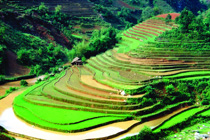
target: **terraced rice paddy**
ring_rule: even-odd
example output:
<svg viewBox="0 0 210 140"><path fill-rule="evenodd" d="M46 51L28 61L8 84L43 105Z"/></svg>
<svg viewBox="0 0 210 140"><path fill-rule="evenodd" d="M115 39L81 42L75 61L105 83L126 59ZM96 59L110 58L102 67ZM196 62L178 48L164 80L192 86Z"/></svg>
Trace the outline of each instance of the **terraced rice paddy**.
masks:
<svg viewBox="0 0 210 140"><path fill-rule="evenodd" d="M69 14L73 16L84 17L96 16L97 14L93 11L92 6L93 6L89 1L85 0L79 0L81 1L73 0L58 0L60 1L52 0L35 0L32 2L30 2L26 0L20 0L22 1L18 1L19 6L20 5L27 6L39 6L41 2L44 2L46 6L48 6L50 11L51 10L54 11L56 6L59 5L63 6L62 7L61 11L64 13Z"/></svg>
<svg viewBox="0 0 210 140"><path fill-rule="evenodd" d="M187 78L209 78L208 51L201 57L197 55L193 54L189 51L171 50L167 48L158 48L153 45L160 42L155 42L155 37L167 30L177 27L173 22L167 26L163 20L157 18L146 21L133 27L122 33L122 40L113 50L109 50L102 54L100 54L87 60L87 63L82 66L72 66L58 75L44 83L41 83L29 89L15 99L13 107L15 114L22 119L32 124L46 129L67 132L79 132L122 121L135 120L134 126L148 121L162 118L161 122L169 118L163 116L178 110L183 107L188 106L189 101L185 100L181 102L171 104L164 107L158 102L144 106L141 102L137 103L127 102L131 99L142 100L145 95L144 86L148 81L152 81L166 79L172 79L187 80ZM172 126L171 121L164 123L158 130ZM203 108L195 108L188 111L192 114L203 110ZM171 119L180 120L179 115ZM190 118L183 112L185 118Z"/></svg>

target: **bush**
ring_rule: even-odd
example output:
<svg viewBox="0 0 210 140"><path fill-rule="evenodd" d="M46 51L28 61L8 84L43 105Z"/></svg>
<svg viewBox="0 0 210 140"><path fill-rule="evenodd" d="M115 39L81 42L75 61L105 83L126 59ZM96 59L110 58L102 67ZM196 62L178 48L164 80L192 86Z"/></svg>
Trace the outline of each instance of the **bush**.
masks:
<svg viewBox="0 0 210 140"><path fill-rule="evenodd" d="M175 91L175 89L173 85L171 84L165 87L167 93L169 94L173 94Z"/></svg>
<svg viewBox="0 0 210 140"><path fill-rule="evenodd" d="M150 128L146 126L140 131L140 133L136 136L132 137L128 137L122 140L156 140L156 137L153 133L151 129L152 128Z"/></svg>
<svg viewBox="0 0 210 140"><path fill-rule="evenodd" d="M7 91L6 89L6 94L8 94L18 89L18 87L10 87Z"/></svg>
<svg viewBox="0 0 210 140"><path fill-rule="evenodd" d="M169 13L165 19L165 23L167 24L172 21L171 19L171 15Z"/></svg>
<svg viewBox="0 0 210 140"><path fill-rule="evenodd" d="M5 81L5 76L1 75L0 76L0 84L3 84Z"/></svg>
<svg viewBox="0 0 210 140"><path fill-rule="evenodd" d="M200 81L197 87L196 86L196 90L198 93L202 93L202 92L208 85L208 83L204 81L201 82Z"/></svg>
<svg viewBox="0 0 210 140"><path fill-rule="evenodd" d="M27 86L28 86L28 82L24 80L21 80L20 83L20 85L24 87Z"/></svg>
<svg viewBox="0 0 210 140"><path fill-rule="evenodd" d="M148 7L145 8L142 12L142 17L140 17L144 20L145 20L153 16L154 12L152 8L148 6Z"/></svg>

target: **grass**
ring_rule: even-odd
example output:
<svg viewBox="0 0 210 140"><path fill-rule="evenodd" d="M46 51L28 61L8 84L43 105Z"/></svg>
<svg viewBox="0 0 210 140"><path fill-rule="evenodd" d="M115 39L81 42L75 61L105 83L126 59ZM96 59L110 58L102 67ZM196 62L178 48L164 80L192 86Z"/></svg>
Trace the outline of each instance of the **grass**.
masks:
<svg viewBox="0 0 210 140"><path fill-rule="evenodd" d="M191 72L185 72L173 75L169 76L167 76L163 77L167 79L170 78L178 78L192 76L192 77L197 76L203 76L201 75L206 76L208 76L209 75L210 77L210 71L193 71Z"/></svg>
<svg viewBox="0 0 210 140"><path fill-rule="evenodd" d="M51 123L60 124L68 124L75 123L87 120L92 118L110 116L116 116L118 115L100 113L83 111L70 110L68 109L58 108L43 106L37 106L37 105L25 102L23 102L20 104L21 106L15 104L16 107L17 105L17 109L15 111L19 112L18 108L21 107L28 110L29 111L35 116L43 120Z"/></svg>
<svg viewBox="0 0 210 140"><path fill-rule="evenodd" d="M203 112L199 115L206 117L204 116L210 116L210 110L208 110Z"/></svg>
<svg viewBox="0 0 210 140"><path fill-rule="evenodd" d="M187 68L193 66L190 64L172 64L162 65L161 61L159 65L144 65L132 64L127 57L121 57L128 61L117 60L116 52L108 51L103 54L90 58L84 66L86 68L77 68L73 67L65 72L63 72L59 75L43 84L36 85L19 96L15 98L13 107L17 116L34 125L53 130L67 132L74 132L83 131L111 123L115 122L124 121L132 118L139 119L143 121L147 121L163 114L165 114L189 103L189 101L180 102L165 106L163 106L158 102L150 105L143 105L143 103L130 104L129 102L126 102L126 98L112 98L110 92L95 88L82 84L80 75L86 75L93 76L94 79L102 84L118 89L124 90L128 92L136 94L140 88L145 86L139 83L145 78L150 79L149 75L142 78L140 74L145 71L154 72L170 72ZM118 44L119 48L115 49L118 53L132 52L130 54L138 58L164 58L174 60L192 60L196 58L189 52L175 50L171 50L166 48L156 48L155 37L164 31L160 31L172 27L158 22L154 24L146 22L148 23L142 25L140 24L123 32L122 41ZM169 128L183 121L197 113L201 112L204 108L193 108L170 118L154 130L156 132ZM210 71L193 71L170 75L165 76L165 78L173 78L180 79L204 77L207 76ZM139 78L129 76L125 76L130 74L135 75L134 72L139 74ZM210 111L206 111L200 115L210 116ZM199 56L199 62L204 61L207 57L205 58ZM135 98L141 98L145 96L139 96ZM139 38L144 38L140 42ZM145 44L150 43L149 46ZM144 28L140 28L141 25ZM202 65L206 65L203 62Z"/></svg>
<svg viewBox="0 0 210 140"><path fill-rule="evenodd" d="M26 121L34 125L40 126L40 127L52 130L54 130L66 132L76 132L86 130L90 128L96 127L96 126L109 123L110 122L116 121L120 121L124 119L125 118L119 117L104 117L87 120L82 122L69 125L57 124L51 123L43 120L39 118L34 115L29 111L21 107L15 106L13 106L14 110L15 110L15 114ZM82 116L77 116L78 118Z"/></svg>
<svg viewBox="0 0 210 140"><path fill-rule="evenodd" d="M94 77L97 81L101 83L112 87L115 88L124 90L125 89L129 89L127 90L131 89L130 90L139 88L142 86L136 85L128 85L124 84L116 83L105 78L106 77L102 74L104 73L90 65L86 64L86 68L87 67L94 72L95 72L95 76Z"/></svg>
<svg viewBox="0 0 210 140"><path fill-rule="evenodd" d="M154 132L158 132L162 130L160 129L166 129L175 125L181 122L186 120L188 118L199 112L203 110L203 108L194 108L183 112L178 115L177 115L174 117L173 117L161 125L161 126L154 130Z"/></svg>

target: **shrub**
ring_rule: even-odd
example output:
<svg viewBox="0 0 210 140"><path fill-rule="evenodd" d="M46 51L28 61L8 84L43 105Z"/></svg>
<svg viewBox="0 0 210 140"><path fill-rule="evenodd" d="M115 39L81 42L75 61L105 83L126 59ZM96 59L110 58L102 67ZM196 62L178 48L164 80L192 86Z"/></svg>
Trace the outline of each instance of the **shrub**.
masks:
<svg viewBox="0 0 210 140"><path fill-rule="evenodd" d="M173 94L175 91L175 89L173 85L171 84L165 87L167 93L169 94Z"/></svg>
<svg viewBox="0 0 210 140"><path fill-rule="evenodd" d="M189 92L188 85L186 83L182 83L180 82L179 81L178 85L177 89L178 88L180 92Z"/></svg>
<svg viewBox="0 0 210 140"><path fill-rule="evenodd" d="M3 84L5 81L5 76L1 75L0 76L0 84Z"/></svg>
<svg viewBox="0 0 210 140"><path fill-rule="evenodd" d="M171 16L172 15L168 14L165 20L165 22L167 25L170 21L171 23Z"/></svg>
<svg viewBox="0 0 210 140"><path fill-rule="evenodd" d="M152 128L150 128L146 126L140 131L140 133L136 136L132 137L128 137L123 140L156 140L156 137L153 133L151 129Z"/></svg>
<svg viewBox="0 0 210 140"><path fill-rule="evenodd" d="M27 86L28 86L28 82L24 80L21 80L20 83L20 85L24 87Z"/></svg>
<svg viewBox="0 0 210 140"><path fill-rule="evenodd" d="M7 91L6 89L6 94L8 94L18 89L18 87L10 87Z"/></svg>
<svg viewBox="0 0 210 140"><path fill-rule="evenodd" d="M200 81L197 87L196 86L196 90L198 93L202 93L202 92L208 85L208 83L204 81L201 82Z"/></svg>

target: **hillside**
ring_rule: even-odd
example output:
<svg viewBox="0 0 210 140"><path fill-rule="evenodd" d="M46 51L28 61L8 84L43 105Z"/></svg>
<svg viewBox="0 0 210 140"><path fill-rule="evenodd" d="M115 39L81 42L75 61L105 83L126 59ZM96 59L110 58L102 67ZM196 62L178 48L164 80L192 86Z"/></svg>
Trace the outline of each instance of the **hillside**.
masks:
<svg viewBox="0 0 210 140"><path fill-rule="evenodd" d="M71 133L80 132L117 122L133 120L137 121L132 126L128 126L121 131L105 137L105 139L119 136L128 131L132 128L146 122L153 120L159 120L153 131L153 136L157 138L166 134L160 129L169 130L173 129L182 123L186 123L186 118L189 122L193 118L209 109L209 101L206 101L206 97L199 96L209 90L209 72L208 57L209 53L205 51L205 55L199 56L188 50L183 48L183 50L167 47L159 48L157 44L172 45L176 44L173 42L154 41L162 34L167 31L180 29L179 25L171 21L168 22L162 18L154 17L130 28L122 33L122 39L115 48L98 55L87 60L87 63L82 66L73 66L45 82L42 82L29 89L14 100L13 107L15 114L22 119L29 123L46 129ZM178 120L179 116L185 116L185 119ZM71 118L68 117L64 118L60 116L69 116L71 113ZM42 112L37 112L37 110L46 110ZM171 120L173 123L168 124ZM149 126L154 127L151 123ZM184 11L180 17L182 18ZM172 113L177 111L177 114Z"/></svg>
<svg viewBox="0 0 210 140"><path fill-rule="evenodd" d="M81 38L85 37L86 39L90 38L91 34L95 29L99 29L103 27L108 27L106 24L99 20L94 14L94 12L89 11L89 15L86 11L80 14L82 15L87 14L88 18L75 16L71 12L68 14L63 13L67 2L63 2L63 6L62 8L54 4L54 10L51 5L46 5L43 3L36 2L16 1L2 1L0 4L1 9L0 14L0 28L1 38L2 38L0 42L3 54L1 56L2 61L0 65L1 65L1 75L11 76L15 76L29 74L35 74L37 75L52 71L56 65L56 67L60 67L69 60L69 56L67 52L72 49L74 44L82 40ZM87 9L87 6L91 10L91 4L86 1L86 3L80 1L83 5L78 6L75 0L75 7L78 11L74 12L82 11L79 8ZM7 61L8 54L6 52L9 51L13 52L17 59L11 59L9 63L13 63L16 65L9 65ZM22 66L19 65L22 65L23 69L30 69L26 73L22 72L21 74L18 70L16 74L9 69L18 69ZM56 7L58 8L56 13L55 8ZM34 54L29 56L28 53ZM62 4L61 0L58 4ZM65 9L69 9L68 7ZM95 25L91 24L94 23Z"/></svg>
<svg viewBox="0 0 210 140"><path fill-rule="evenodd" d="M153 16L164 13L181 11L186 6L195 13L199 12L197 8L205 10L207 3L203 4L199 0L194 0L196 7L188 5L188 1L183 2L181 3L176 1L172 2L167 0L151 1L145 0L140 2L115 0L103 1L88 0L76 1L75 0L61 1L33 0L34 1L18 0L10 1L2 0L0 4L1 9L0 14L0 18L1 30L4 35L1 41L4 51L8 49L17 55L17 64L13 68L15 69L17 65L22 65L27 67L31 70L30 74L50 72L53 67L59 67L68 61L74 59L66 53L66 50L71 50L75 44L84 40L88 41L93 35L94 30L98 30L104 28L114 27L118 29L123 30L128 28ZM51 54L44 55L40 52L45 52L45 50L38 48L39 45L47 47L48 46L53 46L58 49L62 48L59 55L50 57ZM34 56L27 58L31 61L27 62L21 59L22 55L26 55L30 52L40 54L38 59ZM1 74L7 76L16 74L6 73L4 72L8 70L5 65L6 62L2 62L2 66ZM2 60L6 61L5 54L2 58ZM59 63L57 65L55 59L59 59ZM27 53L24 48L30 49ZM49 63L47 66L42 63ZM49 57L48 61L44 58ZM15 42L12 40L19 40Z"/></svg>
<svg viewBox="0 0 210 140"><path fill-rule="evenodd" d="M197 0L190 1L186 0L180 1L161 0L157 1L149 0L92 0L88 1L64 0L59 1L39 0L28 1L24 0L16 0L12 1L0 0L0 8L0 84L42 74L48 75L42 80L38 80L34 86L26 87L23 93L10 100L12 108L6 110L0 114L0 139L8 137L7 135L34 139L119 139L131 140L136 139L162 139L189 126L202 122L207 124L209 120L210 98L210 57L210 10L207 10L208 3ZM10 124L5 116L7 112L17 122L23 121L28 126ZM78 61L83 65L69 64L76 56L82 59ZM18 89L14 87L0 97L6 100L10 92Z"/></svg>

